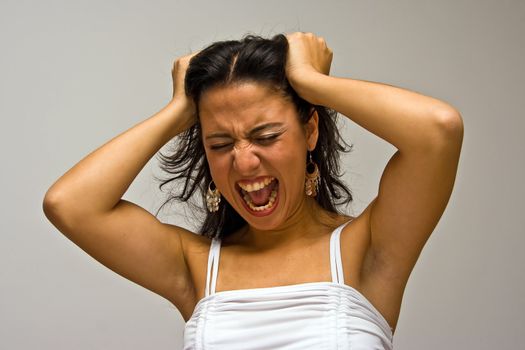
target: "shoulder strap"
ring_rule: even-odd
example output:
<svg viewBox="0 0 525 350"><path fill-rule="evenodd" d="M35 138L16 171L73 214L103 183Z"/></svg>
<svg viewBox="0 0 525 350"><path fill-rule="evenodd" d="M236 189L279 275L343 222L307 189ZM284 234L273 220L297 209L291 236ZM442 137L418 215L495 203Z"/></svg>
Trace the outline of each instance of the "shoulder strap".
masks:
<svg viewBox="0 0 525 350"><path fill-rule="evenodd" d="M214 238L211 243L209 252L208 261L206 282L205 293L205 297L206 297L215 293L216 286L220 252L220 243L221 243L219 239ZM211 282L210 279L210 274L211 276Z"/></svg>
<svg viewBox="0 0 525 350"><path fill-rule="evenodd" d="M340 242L340 236L343 229L346 225L352 221L352 218L351 220L341 225L334 230L331 235L330 244L330 256L331 268L332 282L340 284L344 284L344 277L342 261L341 257Z"/></svg>

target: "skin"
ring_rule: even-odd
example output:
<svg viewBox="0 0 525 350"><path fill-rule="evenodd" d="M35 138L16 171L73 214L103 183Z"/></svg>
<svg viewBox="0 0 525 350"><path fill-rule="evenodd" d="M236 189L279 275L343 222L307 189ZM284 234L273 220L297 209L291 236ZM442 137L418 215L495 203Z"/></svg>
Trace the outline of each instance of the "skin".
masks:
<svg viewBox="0 0 525 350"><path fill-rule="evenodd" d="M295 241L306 233L316 229L320 225L317 213L321 211L316 201L304 194L304 187L307 150L314 150L317 141L318 133L317 127L318 117L316 113L305 126L301 124L294 104L280 93L260 83L241 83L223 87L217 87L203 94L199 106L206 155L214 182L222 195L250 225L242 233L243 243L258 249L272 249L286 242ZM266 217L255 217L242 204L240 196L235 186L238 181L251 182L263 176L273 176L279 180L279 202L276 210ZM250 131L259 126L274 124L256 133L250 135ZM264 137L275 136L273 140L264 140ZM230 241L238 241L240 237L231 237Z"/></svg>
<svg viewBox="0 0 525 350"><path fill-rule="evenodd" d="M459 112L444 101L385 84L328 76L333 54L324 39L309 33L288 34L289 48L286 70L288 80L300 96L312 103L335 109L355 123L395 146L397 150L384 169L376 197L341 233L341 250L346 284L361 292L385 318L393 329L397 323L404 289L417 259L445 209L453 188L463 137L463 124ZM222 152L211 152L211 143L206 142L206 154L217 186L224 196L250 224L223 243L216 291L284 285L330 280L328 240L332 230L350 218L326 213L302 193L306 150L316 146L318 116L305 126L299 124L288 101L263 85L241 84L208 91L200 102L203 136L219 131L228 134L233 147ZM172 70L174 91L172 100L157 113L102 145L76 164L55 182L46 193L43 204L44 213L57 229L91 256L112 270L173 302L186 321L203 295L210 240L178 226L161 222L146 210L121 198L140 171L162 146L196 121L195 106L184 94L184 77L191 55L177 59ZM251 217L240 204L233 185L239 179L251 179L259 174L278 177L281 203L267 220ZM286 131L273 143L263 145L245 134L259 123L277 119ZM292 151L300 155L291 158Z"/></svg>

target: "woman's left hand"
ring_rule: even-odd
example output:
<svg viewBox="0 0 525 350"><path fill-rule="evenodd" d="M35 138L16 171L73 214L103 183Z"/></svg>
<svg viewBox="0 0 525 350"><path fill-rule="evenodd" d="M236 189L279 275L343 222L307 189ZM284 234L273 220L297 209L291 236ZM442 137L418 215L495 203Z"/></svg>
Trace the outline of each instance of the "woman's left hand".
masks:
<svg viewBox="0 0 525 350"><path fill-rule="evenodd" d="M320 73L325 75L329 74L333 53L322 37L318 37L311 33L296 32L287 35L289 46L286 65L286 74L289 81L296 90L301 83L301 80L313 73L316 74Z"/></svg>

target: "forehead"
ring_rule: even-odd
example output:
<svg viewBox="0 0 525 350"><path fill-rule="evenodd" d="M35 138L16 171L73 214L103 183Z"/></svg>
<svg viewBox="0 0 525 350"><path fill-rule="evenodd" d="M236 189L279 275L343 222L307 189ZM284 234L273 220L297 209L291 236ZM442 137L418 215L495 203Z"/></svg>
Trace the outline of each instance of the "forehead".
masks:
<svg viewBox="0 0 525 350"><path fill-rule="evenodd" d="M221 129L235 129L244 130L262 122L282 122L284 123L296 121L298 123L297 113L293 102L289 99L285 97L278 91L276 91L263 84L247 82L223 86L215 87L205 92L201 97L199 104L199 111L202 129L204 133Z"/></svg>

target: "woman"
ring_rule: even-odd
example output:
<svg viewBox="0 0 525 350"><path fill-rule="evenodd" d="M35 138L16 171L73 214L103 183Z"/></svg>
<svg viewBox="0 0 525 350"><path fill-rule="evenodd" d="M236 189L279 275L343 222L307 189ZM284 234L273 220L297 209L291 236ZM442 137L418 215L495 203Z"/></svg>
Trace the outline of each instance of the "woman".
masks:
<svg viewBox="0 0 525 350"><path fill-rule="evenodd" d="M219 42L196 54L178 58L173 70L174 92L171 102L158 113L108 142L74 166L50 188L43 203L46 215L60 231L106 267L170 300L186 319L185 349L201 348L236 349L317 349L321 348L392 349L392 335L397 322L404 288L422 249L446 207L454 183L463 135L462 120L458 111L443 101L388 85L328 76L332 54L323 39L307 33L295 33L270 40L250 36L240 41ZM398 148L388 163L380 180L378 195L357 218L350 218L338 212L335 204L352 198L338 178L337 152L343 150L331 111L335 110ZM142 168L164 144L178 135L181 141L173 157L163 157L164 168L186 183L177 199L188 200L199 187L204 194L209 212L199 235L176 226L162 223L145 210L120 198Z"/></svg>

